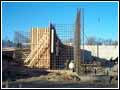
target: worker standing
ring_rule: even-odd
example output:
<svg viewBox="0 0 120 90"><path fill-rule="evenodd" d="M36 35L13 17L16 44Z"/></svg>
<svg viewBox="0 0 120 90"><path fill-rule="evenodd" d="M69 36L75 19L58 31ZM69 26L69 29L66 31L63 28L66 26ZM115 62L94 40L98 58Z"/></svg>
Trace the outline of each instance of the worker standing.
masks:
<svg viewBox="0 0 120 90"><path fill-rule="evenodd" d="M69 68L73 73L74 65L73 61L72 60L69 64Z"/></svg>

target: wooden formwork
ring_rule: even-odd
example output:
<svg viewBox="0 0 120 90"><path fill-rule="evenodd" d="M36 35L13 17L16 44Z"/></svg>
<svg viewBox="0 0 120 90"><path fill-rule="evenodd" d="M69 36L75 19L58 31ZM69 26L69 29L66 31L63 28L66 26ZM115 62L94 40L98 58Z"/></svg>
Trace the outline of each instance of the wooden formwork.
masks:
<svg viewBox="0 0 120 90"><path fill-rule="evenodd" d="M50 28L32 28L31 33L31 52L28 56L25 61L25 64L30 67L41 68L50 68L50 45L49 47L50 39Z"/></svg>
<svg viewBox="0 0 120 90"><path fill-rule="evenodd" d="M24 62L25 62L25 66L26 65L33 68L33 67L37 68L50 69L60 69L62 65L63 66L64 66L67 60L69 60L67 61L73 60L73 53L70 52L73 52L73 47L66 45L63 44L57 35L56 32L55 28L32 28L31 33L31 51L30 53ZM51 40L53 36L53 51L51 51L52 42L51 41ZM54 29L54 35L52 36L52 29Z"/></svg>

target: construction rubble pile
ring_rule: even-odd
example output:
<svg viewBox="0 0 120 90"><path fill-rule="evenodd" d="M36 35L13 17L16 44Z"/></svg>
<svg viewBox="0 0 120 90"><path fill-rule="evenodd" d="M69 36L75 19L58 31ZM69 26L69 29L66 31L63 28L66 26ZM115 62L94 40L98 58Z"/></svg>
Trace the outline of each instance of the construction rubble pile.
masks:
<svg viewBox="0 0 120 90"><path fill-rule="evenodd" d="M80 80L79 76L75 73L69 72L52 72L47 75L45 77L44 75L40 76L41 81L42 80L55 81L80 81Z"/></svg>

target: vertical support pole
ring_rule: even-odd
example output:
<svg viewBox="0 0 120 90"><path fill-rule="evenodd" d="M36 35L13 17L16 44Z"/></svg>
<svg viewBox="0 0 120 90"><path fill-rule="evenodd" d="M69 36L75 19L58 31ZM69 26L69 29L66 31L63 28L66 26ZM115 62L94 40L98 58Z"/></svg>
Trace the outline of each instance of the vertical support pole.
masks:
<svg viewBox="0 0 120 90"><path fill-rule="evenodd" d="M84 62L84 9L82 9L82 15L83 21L82 24L83 22L82 28L83 26L83 64Z"/></svg>
<svg viewBox="0 0 120 90"><path fill-rule="evenodd" d="M38 26L37 29L37 34L36 32L37 40L37 47L38 47L40 42L38 40L39 35L38 34ZM38 62L38 68L39 66L39 56L38 58L39 54L37 54L37 57L36 59ZM40 51L38 50L37 50L37 53Z"/></svg>
<svg viewBox="0 0 120 90"><path fill-rule="evenodd" d="M55 34L54 29L51 23L50 24L50 69L53 69L55 64L54 61L54 47L55 43L54 45L55 38Z"/></svg>
<svg viewBox="0 0 120 90"><path fill-rule="evenodd" d="M31 30L31 38L30 36L31 40L30 39L31 42L31 53L33 49L33 27Z"/></svg>
<svg viewBox="0 0 120 90"><path fill-rule="evenodd" d="M76 24L75 29L74 43L74 54L75 66L75 70L77 74L80 74L80 57L81 59L80 52L80 41L81 43L80 38L80 10L77 10Z"/></svg>
<svg viewBox="0 0 120 90"><path fill-rule="evenodd" d="M49 49L50 57L50 65L49 69L52 69L52 57L51 59L52 56L51 51L51 25L49 21L49 27L50 35L50 39L48 40L50 40L49 44L50 44L49 46L50 50Z"/></svg>

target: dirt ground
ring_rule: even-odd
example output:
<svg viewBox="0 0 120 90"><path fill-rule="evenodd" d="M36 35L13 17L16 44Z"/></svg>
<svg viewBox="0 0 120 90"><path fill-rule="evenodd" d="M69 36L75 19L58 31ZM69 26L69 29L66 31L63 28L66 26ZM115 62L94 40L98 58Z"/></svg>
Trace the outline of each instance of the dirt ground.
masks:
<svg viewBox="0 0 120 90"><path fill-rule="evenodd" d="M62 82L58 82L54 81L56 82L51 81L53 82L49 81L45 81L37 80L39 81L35 80L37 81L25 82L11 82L7 87L10 88L117 88L118 87L117 84L112 84L101 82L96 82L98 83L94 82L66 82L60 81ZM6 87L4 83L3 85L2 85L4 89Z"/></svg>
<svg viewBox="0 0 120 90"><path fill-rule="evenodd" d="M5 79L2 81L2 88L117 88L118 86L118 81L117 79L111 82L109 82L109 76L101 76L100 77L101 73L98 73L98 76L93 74L91 78L91 74L89 74L86 76L84 75L79 77L74 73L73 72L64 70L59 72L53 71L53 72L44 70L42 71L38 70L40 69L31 69L24 67L23 67L18 64L14 62L10 62L7 64L6 65L7 61L5 61L2 63L4 67L2 69L2 75L3 75ZM112 72L113 74L118 73L116 72ZM6 80L11 79L8 81ZM9 78L6 78L7 77Z"/></svg>
<svg viewBox="0 0 120 90"><path fill-rule="evenodd" d="M78 76L74 73L68 71L66 72L61 72L63 73L57 72L50 73L46 75L42 75L28 78L20 79L15 80L17 81L5 81L2 83L2 87L5 88L116 88L118 87L118 83L117 81L119 80L115 80L111 82L109 82L109 76L98 76L100 75L96 76L92 75L93 76L87 75L89 76L82 75L84 76Z"/></svg>

